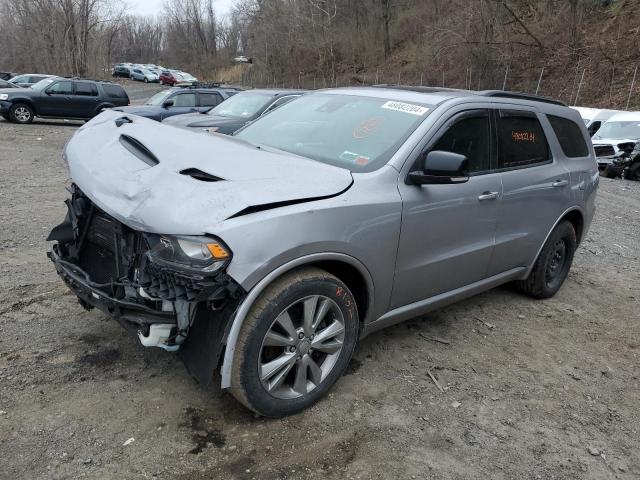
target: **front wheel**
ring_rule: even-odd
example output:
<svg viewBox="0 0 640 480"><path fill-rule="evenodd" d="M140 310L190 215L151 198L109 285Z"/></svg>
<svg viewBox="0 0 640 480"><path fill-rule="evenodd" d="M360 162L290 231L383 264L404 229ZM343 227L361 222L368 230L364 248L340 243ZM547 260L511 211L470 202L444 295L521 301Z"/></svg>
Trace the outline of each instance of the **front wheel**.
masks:
<svg viewBox="0 0 640 480"><path fill-rule="evenodd" d="M333 275L316 268L308 268L284 276L268 287L256 301L244 322L237 341L232 370L231 393L248 408L261 415L272 417L281 417L295 413L309 407L325 395L346 369L356 344L359 326L358 313L354 298L346 285Z"/></svg>
<svg viewBox="0 0 640 480"><path fill-rule="evenodd" d="M22 124L32 123L34 116L34 111L29 105L20 103L13 106L10 110L9 114L11 121Z"/></svg>
<svg viewBox="0 0 640 480"><path fill-rule="evenodd" d="M565 281L571 267L577 244L576 235L573 225L569 221L563 220L554 229L545 243L527 279L516 282L516 286L525 293L535 298L549 298L555 295Z"/></svg>

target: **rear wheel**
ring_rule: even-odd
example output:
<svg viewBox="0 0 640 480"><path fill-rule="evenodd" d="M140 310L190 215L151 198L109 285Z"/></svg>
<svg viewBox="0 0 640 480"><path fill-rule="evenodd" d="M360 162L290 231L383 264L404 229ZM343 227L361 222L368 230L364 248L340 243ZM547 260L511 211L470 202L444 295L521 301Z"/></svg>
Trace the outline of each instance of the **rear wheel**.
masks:
<svg viewBox="0 0 640 480"><path fill-rule="evenodd" d="M357 308L351 292L338 278L320 269L309 268L285 276L271 284L256 301L243 324L236 346L231 379L231 393L248 408L261 415L272 417L280 417L298 412L310 406L324 396L346 369L356 344L359 325Z"/></svg>
<svg viewBox="0 0 640 480"><path fill-rule="evenodd" d="M9 114L11 121L22 124L32 123L34 116L33 109L29 105L21 103L12 106Z"/></svg>
<svg viewBox="0 0 640 480"><path fill-rule="evenodd" d="M604 170L604 176L607 178L613 179L619 176L619 173L617 168L612 165L607 165Z"/></svg>
<svg viewBox="0 0 640 480"><path fill-rule="evenodd" d="M527 279L516 282L516 286L525 293L536 298L549 298L556 294L564 282L569 272L575 252L577 243L574 227L570 222L565 220L557 225L547 240Z"/></svg>

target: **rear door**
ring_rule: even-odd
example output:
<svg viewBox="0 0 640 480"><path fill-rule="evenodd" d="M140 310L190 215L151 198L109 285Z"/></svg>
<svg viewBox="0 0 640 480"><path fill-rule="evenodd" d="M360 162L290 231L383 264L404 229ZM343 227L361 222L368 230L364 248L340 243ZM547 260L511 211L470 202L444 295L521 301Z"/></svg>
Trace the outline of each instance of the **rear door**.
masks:
<svg viewBox="0 0 640 480"><path fill-rule="evenodd" d="M497 124L498 158L498 167L501 173L503 193L496 236L496 249L489 268L489 274L493 275L520 267L527 267L532 263L551 228L568 206L571 196L571 188L569 172L561 158L553 154L548 139L553 139L553 133L550 125L544 115L540 114L532 107L519 106L494 111Z"/></svg>
<svg viewBox="0 0 640 480"><path fill-rule="evenodd" d="M201 112L205 112L216 106L223 101L222 97L219 93L211 91L212 92L198 92L198 103L197 110Z"/></svg>
<svg viewBox="0 0 640 480"><path fill-rule="evenodd" d="M74 112L74 116L82 118L90 118L95 115L98 104L98 90L96 85L92 82L74 81L74 93L72 101L72 108Z"/></svg>
<svg viewBox="0 0 640 480"><path fill-rule="evenodd" d="M421 148L417 159L413 161L410 170L419 169L424 157L431 151L440 150L449 151L465 155L469 161L469 179L466 183L452 184L409 185L405 180L407 172L403 172L398 186L403 203L402 226L398 250L391 308L403 306L474 283L485 278L494 248L496 227L502 191L501 174L494 171L495 161L495 143L493 139L490 113L486 108L466 109L455 113L438 129L436 135Z"/></svg>

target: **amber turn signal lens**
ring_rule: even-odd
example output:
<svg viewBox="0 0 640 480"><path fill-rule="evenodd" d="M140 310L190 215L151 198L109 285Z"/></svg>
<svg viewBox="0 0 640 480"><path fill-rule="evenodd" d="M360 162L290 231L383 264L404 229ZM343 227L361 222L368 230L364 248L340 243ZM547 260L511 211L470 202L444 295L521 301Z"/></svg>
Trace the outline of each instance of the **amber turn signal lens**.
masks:
<svg viewBox="0 0 640 480"><path fill-rule="evenodd" d="M217 243L208 243L207 248L213 257L213 258L221 260L228 259L230 255L228 251L224 247Z"/></svg>

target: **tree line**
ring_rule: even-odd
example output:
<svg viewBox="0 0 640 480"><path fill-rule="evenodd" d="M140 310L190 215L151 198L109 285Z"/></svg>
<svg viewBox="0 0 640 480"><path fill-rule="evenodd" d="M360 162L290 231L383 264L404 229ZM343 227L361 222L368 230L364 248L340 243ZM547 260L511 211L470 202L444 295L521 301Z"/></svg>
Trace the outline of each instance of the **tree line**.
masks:
<svg viewBox="0 0 640 480"><path fill-rule="evenodd" d="M229 16L217 19L214 0L168 0L154 19L131 15L119 0L0 0L0 13L5 20L0 35L0 70L32 71L83 76L103 76L113 63L122 61L161 64L187 70L204 79L235 81L256 86L298 86L307 88L378 83L404 83L476 89L502 88L543 93L572 103L617 105L625 102L635 68L640 61L640 54L636 47L640 34L640 15L633 0L237 0ZM253 58L250 66L232 68L234 57L240 54Z"/></svg>

